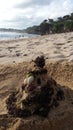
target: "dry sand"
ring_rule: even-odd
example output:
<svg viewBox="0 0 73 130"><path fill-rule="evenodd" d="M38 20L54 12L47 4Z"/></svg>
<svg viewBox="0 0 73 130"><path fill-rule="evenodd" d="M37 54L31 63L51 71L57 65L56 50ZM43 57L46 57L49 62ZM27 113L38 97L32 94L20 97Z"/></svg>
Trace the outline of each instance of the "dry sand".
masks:
<svg viewBox="0 0 73 130"><path fill-rule="evenodd" d="M25 129L29 130L33 129L31 130L49 130L47 129L54 130L73 130L73 84L73 33L65 33L60 34L56 34L44 36L39 36L35 38L20 39L14 40L0 41L0 130L25 130ZM66 89L65 95L66 93L66 98L65 102L62 102L60 106L56 109L52 110L50 114L48 119L42 119L38 117L33 117L25 120L23 119L19 119L11 118L6 115L7 113L5 101L10 92L14 90L15 89L20 87L22 83L26 73L29 69L33 68L30 61L40 54L44 54L46 59L46 66L48 69L48 74L54 78L60 85L65 86L67 86L67 90L65 87L62 88Z"/></svg>
<svg viewBox="0 0 73 130"><path fill-rule="evenodd" d="M64 33L60 34L55 34L44 36L39 36L34 38L18 39L14 40L0 41L0 64L11 63L16 62L29 61L34 58L35 58L35 56L43 53L48 60L49 61L51 62L56 61L66 61L70 62L73 61L73 33Z"/></svg>

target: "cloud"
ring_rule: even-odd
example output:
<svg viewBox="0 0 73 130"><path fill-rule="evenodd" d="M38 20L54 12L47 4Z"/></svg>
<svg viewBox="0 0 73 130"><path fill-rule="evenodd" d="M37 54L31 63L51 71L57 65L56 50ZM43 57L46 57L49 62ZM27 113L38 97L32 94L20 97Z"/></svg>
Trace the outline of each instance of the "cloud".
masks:
<svg viewBox="0 0 73 130"><path fill-rule="evenodd" d="M73 10L73 0L6 0L2 0L2 3L0 5L0 27L4 27L8 28L6 27L21 28L25 28L33 25L37 25L41 23L44 19L53 18L55 18L66 15L66 14L70 14ZM6 2L7 1L7 4ZM5 5L4 3L5 2Z"/></svg>
<svg viewBox="0 0 73 130"><path fill-rule="evenodd" d="M43 5L41 6L45 5L50 4L51 0L33 0L29 0L25 2L25 0L23 2L17 5L16 4L16 8L18 8L22 9L26 7L29 7L29 4L32 8L34 6L38 6ZM53 1L55 0L52 0Z"/></svg>

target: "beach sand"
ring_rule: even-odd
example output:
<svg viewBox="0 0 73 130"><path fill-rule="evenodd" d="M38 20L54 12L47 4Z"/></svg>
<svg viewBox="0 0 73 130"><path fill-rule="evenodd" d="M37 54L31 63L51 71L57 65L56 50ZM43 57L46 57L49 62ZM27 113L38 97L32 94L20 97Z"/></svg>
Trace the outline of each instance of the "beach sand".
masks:
<svg viewBox="0 0 73 130"><path fill-rule="evenodd" d="M72 105L71 107L70 102L72 102L73 100L73 32L69 33L55 34L50 35L42 36L39 36L34 38L18 39L10 40L0 41L0 107L0 126L1 130L20 130L21 127L16 126L17 125L21 123L18 123L22 121L15 119L15 122L17 121L16 120L18 121L16 125L16 122L14 125L14 128L13 126L9 126L9 119L8 122L8 126L4 129L3 121L6 121L4 116L4 118L1 116L8 113L7 112L5 101L9 94L9 93L15 89L20 87L24 79L26 72L32 68L33 68L31 61L37 56L41 54L44 54L46 61L46 66L48 70L48 74L54 78L57 82L58 83L63 86L67 86L69 90L71 93L68 92L67 99L68 99L68 102L64 102L60 107L56 113L58 115L60 110L61 110L61 114L63 114L65 109L67 108L68 112L72 112L72 113L66 113L66 117L73 114L73 107ZM52 125L52 129L51 130L57 130L60 128L56 129L56 125L54 128ZM51 115L53 121L53 115L56 114L52 111ZM34 127L32 128L36 130L40 127L38 126L37 128ZM70 119L71 115L68 119L73 121L73 118ZM72 130L73 128L72 126L71 129L67 129L70 130ZM47 128L51 128L52 123L50 126L50 127ZM46 126L44 130L47 130ZM64 106L64 110L62 106L62 105ZM54 123L53 125L55 125L55 121ZM65 129L63 128L63 130L67 130ZM64 119L60 118L62 119L61 121ZM67 126L68 128L70 127L68 126ZM30 128L26 129L29 130L29 129ZM69 99L70 101L69 103ZM18 127L18 129L16 128ZM24 129L21 129L22 130Z"/></svg>
<svg viewBox="0 0 73 130"><path fill-rule="evenodd" d="M73 60L73 33L63 33L61 34L55 34L43 36L39 36L34 38L29 38L21 39L0 41L0 64L11 63L15 63L16 61L16 63L24 61L31 61L36 56L40 54L44 54L46 59L50 62L59 61L65 61L72 62Z"/></svg>

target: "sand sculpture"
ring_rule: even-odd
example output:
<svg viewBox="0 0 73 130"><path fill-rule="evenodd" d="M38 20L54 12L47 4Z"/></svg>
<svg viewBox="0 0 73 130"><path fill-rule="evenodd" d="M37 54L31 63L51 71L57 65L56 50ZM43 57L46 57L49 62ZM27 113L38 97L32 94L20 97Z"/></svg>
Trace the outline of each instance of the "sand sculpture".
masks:
<svg viewBox="0 0 73 130"><path fill-rule="evenodd" d="M55 107L59 106L61 100L64 100L65 96L64 98L64 93L60 86L55 80L48 76L48 71L45 66L45 61L44 56L38 56L34 61L34 69L28 72L27 73L25 77L23 85L21 86L19 91L15 91L9 95L9 96L6 101L8 112L10 115L18 117L25 117L30 116L36 114L40 116L44 116L44 117L48 116L48 114L53 107Z"/></svg>

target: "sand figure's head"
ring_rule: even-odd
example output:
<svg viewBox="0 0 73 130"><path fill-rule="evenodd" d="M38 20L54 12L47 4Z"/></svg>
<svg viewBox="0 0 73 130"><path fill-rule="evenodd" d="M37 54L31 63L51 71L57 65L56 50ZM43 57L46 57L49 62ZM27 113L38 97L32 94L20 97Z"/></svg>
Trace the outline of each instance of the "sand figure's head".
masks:
<svg viewBox="0 0 73 130"><path fill-rule="evenodd" d="M43 54L42 56L38 56L34 61L35 65L36 66L40 68L43 68L45 65L45 60Z"/></svg>

